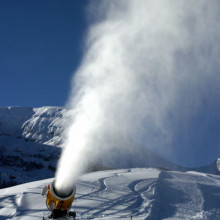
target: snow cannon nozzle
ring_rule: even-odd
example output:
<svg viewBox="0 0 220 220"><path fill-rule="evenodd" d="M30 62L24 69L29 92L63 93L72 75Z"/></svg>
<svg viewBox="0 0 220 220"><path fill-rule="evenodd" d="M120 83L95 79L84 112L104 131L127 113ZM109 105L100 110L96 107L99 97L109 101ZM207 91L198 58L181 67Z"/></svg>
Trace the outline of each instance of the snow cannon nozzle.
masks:
<svg viewBox="0 0 220 220"><path fill-rule="evenodd" d="M63 199L68 198L66 197L71 197L72 194L75 194L75 187L74 187L71 189L59 189L59 191L56 187L55 189L56 181L55 179L54 181L53 181L51 186L54 193L55 194L59 197Z"/></svg>

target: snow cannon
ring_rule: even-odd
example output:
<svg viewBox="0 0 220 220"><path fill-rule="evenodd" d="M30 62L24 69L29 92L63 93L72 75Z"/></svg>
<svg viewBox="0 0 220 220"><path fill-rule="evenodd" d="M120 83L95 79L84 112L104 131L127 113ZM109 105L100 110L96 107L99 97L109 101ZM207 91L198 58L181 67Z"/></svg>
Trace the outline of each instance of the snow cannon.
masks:
<svg viewBox="0 0 220 220"><path fill-rule="evenodd" d="M74 200L76 192L76 188L74 185L73 188L69 191L63 191L59 190L59 192L55 187L55 180L54 180L51 185L45 186L43 189L42 194L43 196L46 195L46 205L47 207L52 213L50 217L50 218L54 219L60 217L66 217L70 215L75 217L75 212L68 212Z"/></svg>
<svg viewBox="0 0 220 220"><path fill-rule="evenodd" d="M56 209L63 210L68 210L70 209L75 196L76 190L75 185L73 188L70 192L63 192L65 191L60 192L56 190L55 185L55 181L53 181L49 188L47 196L46 202L48 209L52 211L52 210Z"/></svg>

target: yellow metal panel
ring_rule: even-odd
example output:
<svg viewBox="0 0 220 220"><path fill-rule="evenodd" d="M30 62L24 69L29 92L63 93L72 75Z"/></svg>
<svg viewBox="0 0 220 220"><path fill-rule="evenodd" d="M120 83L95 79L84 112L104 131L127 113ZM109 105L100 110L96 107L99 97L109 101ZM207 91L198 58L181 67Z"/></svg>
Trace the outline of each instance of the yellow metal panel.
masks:
<svg viewBox="0 0 220 220"><path fill-rule="evenodd" d="M74 195L70 198L66 200L65 199L63 200L57 198L52 194L51 189L51 187L48 192L48 193L46 201L48 208L52 211L54 209L65 210L69 210L71 206L71 205L74 200L75 195Z"/></svg>

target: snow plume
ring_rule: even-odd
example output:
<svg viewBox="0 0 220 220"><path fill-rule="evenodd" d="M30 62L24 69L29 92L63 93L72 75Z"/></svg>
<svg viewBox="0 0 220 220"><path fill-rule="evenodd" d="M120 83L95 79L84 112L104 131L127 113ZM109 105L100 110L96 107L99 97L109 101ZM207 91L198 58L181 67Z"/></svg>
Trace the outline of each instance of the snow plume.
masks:
<svg viewBox="0 0 220 220"><path fill-rule="evenodd" d="M113 167L129 165L133 154L140 157L135 159L137 165L142 160L146 160L146 155L142 155L146 147L159 151L166 156L173 152L176 139L181 132L184 140L178 140L182 148L181 141L191 148L187 143L188 134L187 130L193 117L198 115L206 117L199 109L214 105L219 110L216 100L220 84L218 74L219 74L220 36L219 22L220 2L216 0L209 1L203 0L179 1L166 0L162 1L158 0L121 0L119 1L92 1L88 11L92 12L94 21L88 32L85 54L81 65L74 76L72 90L68 105L74 109L71 114L71 120L66 133L65 149L62 154L56 176L57 183L56 187L69 186L74 182L87 164L93 160L107 164ZM212 93L213 100L208 99ZM202 103L202 98L207 104ZM200 130L201 134L206 130Z"/></svg>

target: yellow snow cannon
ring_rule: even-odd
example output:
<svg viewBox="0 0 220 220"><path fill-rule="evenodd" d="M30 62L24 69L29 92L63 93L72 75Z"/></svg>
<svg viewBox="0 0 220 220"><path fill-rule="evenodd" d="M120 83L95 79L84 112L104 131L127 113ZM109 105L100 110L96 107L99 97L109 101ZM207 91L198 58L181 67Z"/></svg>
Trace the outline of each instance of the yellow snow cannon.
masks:
<svg viewBox="0 0 220 220"><path fill-rule="evenodd" d="M69 212L69 208L70 209L75 197L76 192L76 188L74 185L71 191L66 193L67 192L58 192L55 187L55 181L53 181L51 185L46 186L43 188L42 195L45 195L46 193L46 205L48 209L52 212L50 218L51 219L61 218L65 218L69 216L71 216L75 218L76 214L75 212Z"/></svg>

